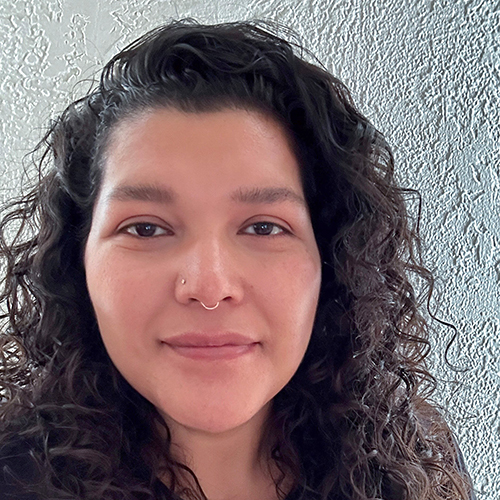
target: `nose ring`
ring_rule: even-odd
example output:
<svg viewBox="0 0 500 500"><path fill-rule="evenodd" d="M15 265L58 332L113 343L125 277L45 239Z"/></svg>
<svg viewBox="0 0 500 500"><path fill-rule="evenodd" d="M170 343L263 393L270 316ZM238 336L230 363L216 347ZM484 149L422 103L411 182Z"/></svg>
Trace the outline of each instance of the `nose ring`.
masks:
<svg viewBox="0 0 500 500"><path fill-rule="evenodd" d="M201 305L206 309L208 310L212 310L216 309L219 305L220 301L219 303L218 301L216 305L212 307L208 307L201 301L200 300Z"/></svg>
<svg viewBox="0 0 500 500"><path fill-rule="evenodd" d="M213 310L217 308L219 306L220 302L217 302L215 306L211 307L206 306L202 301L200 301L201 305L207 310ZM181 284L185 285L186 281L183 277L181 280Z"/></svg>

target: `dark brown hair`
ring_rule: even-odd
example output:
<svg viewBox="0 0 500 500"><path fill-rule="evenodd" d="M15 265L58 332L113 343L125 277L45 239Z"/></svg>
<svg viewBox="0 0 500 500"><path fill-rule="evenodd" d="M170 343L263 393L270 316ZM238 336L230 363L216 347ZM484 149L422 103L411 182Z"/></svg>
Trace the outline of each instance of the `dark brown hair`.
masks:
<svg viewBox="0 0 500 500"><path fill-rule="evenodd" d="M305 60L306 51L272 33L275 27L262 23L234 23L206 26L187 20L164 25L129 45L106 65L94 90L69 106L51 127L38 150L42 152L39 183L28 195L6 208L0 226L0 250L5 267L1 298L6 310L1 341L1 444L6 451L15 438L26 443L34 476L22 486L52 498L148 499L173 498L172 491L180 492L179 473L190 469L174 460L169 452L170 434L153 405L129 386L111 362L102 343L86 287L82 255L89 228L109 132L125 117L141 111L165 106L196 113L230 108L256 110L272 115L290 132L299 159L304 190L323 263L321 293L310 345L295 376L275 398L266 437L272 445L271 457L283 474L276 479L277 492L284 497L282 478L291 473L297 498L317 499L455 500L468 498L470 487L466 474L459 469L453 435L439 413L428 401L435 382L426 367L429 327L419 310L432 292L432 276L421 263L418 217L410 218L404 201L419 194L396 185L393 156L384 138L356 108L345 85L322 68ZM204 497L197 487L181 492L187 497ZM170 478L170 490L157 479L162 472ZM417 295L410 279L425 285Z"/></svg>

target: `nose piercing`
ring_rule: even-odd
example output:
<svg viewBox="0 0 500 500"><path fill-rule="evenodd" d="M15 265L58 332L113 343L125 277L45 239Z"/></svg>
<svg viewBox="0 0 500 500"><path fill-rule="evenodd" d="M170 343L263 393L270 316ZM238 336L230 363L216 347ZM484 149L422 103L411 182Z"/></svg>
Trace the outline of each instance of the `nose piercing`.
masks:
<svg viewBox="0 0 500 500"><path fill-rule="evenodd" d="M211 307L206 306L202 301L200 301L201 305L207 310L213 310L217 308L219 306L220 302L217 302L215 306ZM186 281L183 277L181 280L181 284L185 285Z"/></svg>
<svg viewBox="0 0 500 500"><path fill-rule="evenodd" d="M208 307L201 301L200 300L201 305L206 309L208 310L212 310L216 309L219 305L220 301L219 303L218 301L216 305L212 307Z"/></svg>

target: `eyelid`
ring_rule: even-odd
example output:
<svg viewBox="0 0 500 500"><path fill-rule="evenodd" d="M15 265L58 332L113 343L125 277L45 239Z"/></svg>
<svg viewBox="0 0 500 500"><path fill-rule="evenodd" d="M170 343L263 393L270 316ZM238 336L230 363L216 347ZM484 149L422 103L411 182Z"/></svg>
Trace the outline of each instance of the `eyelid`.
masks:
<svg viewBox="0 0 500 500"><path fill-rule="evenodd" d="M269 238L283 236L292 234L292 232L283 225L278 223L271 220L267 220L258 220L246 225L243 229L243 231L255 225L262 224L268 224L280 228L281 232L277 234L264 235L245 233L253 236L264 238Z"/></svg>
<svg viewBox="0 0 500 500"><path fill-rule="evenodd" d="M123 224L118 227L117 233L128 234L137 238L144 239L149 239L159 237L172 232L172 230L164 223L153 220L149 218L140 218L137 220L127 221ZM140 225L146 225L153 226L161 231L161 234L157 234L153 236L141 236L135 232L129 230Z"/></svg>
<svg viewBox="0 0 500 500"><path fill-rule="evenodd" d="M167 234L167 230L155 224L141 223L135 223L124 228L127 233L139 238L144 239L150 239L158 237ZM161 233L159 234L154 234L150 236L146 236L142 235L137 232L137 228L138 225L143 225L150 226L155 228L155 232L159 229ZM135 227L136 227L136 230L133 232L128 230Z"/></svg>
<svg viewBox="0 0 500 500"><path fill-rule="evenodd" d="M150 218L139 218L138 220L126 221L126 223L120 225L117 230L117 233L127 234L142 239L150 239L155 238L169 234L174 234L173 230L168 227L166 223L156 221ZM292 235L292 230L286 227L285 225L266 218L258 219L247 224L240 231L247 235L263 238L270 238L288 235ZM279 234L265 234L261 235L259 234L246 232L247 229L258 224L267 224L273 226L280 229ZM153 226L161 231L161 234L157 234L150 236L141 236L135 231L129 230L140 225L146 225Z"/></svg>

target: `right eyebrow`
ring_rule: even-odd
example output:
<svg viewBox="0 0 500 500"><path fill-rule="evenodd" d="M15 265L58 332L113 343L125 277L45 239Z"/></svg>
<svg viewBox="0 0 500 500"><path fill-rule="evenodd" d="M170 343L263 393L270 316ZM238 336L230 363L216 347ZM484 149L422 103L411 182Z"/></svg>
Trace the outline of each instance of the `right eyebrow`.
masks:
<svg viewBox="0 0 500 500"><path fill-rule="evenodd" d="M108 196L108 200L127 201L145 201L159 203L170 204L174 202L177 197L173 190L153 185L149 185L148 184L135 186L129 185L117 186Z"/></svg>

